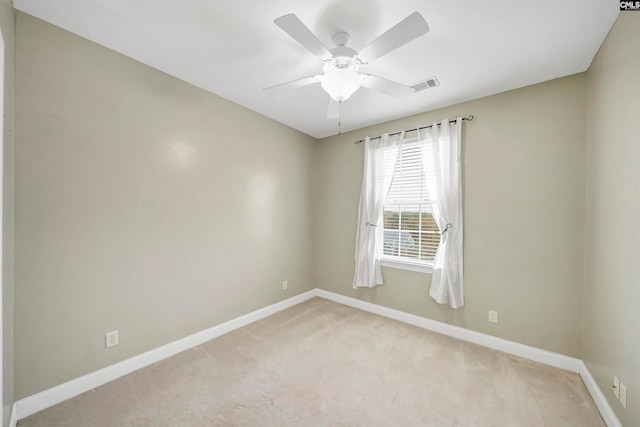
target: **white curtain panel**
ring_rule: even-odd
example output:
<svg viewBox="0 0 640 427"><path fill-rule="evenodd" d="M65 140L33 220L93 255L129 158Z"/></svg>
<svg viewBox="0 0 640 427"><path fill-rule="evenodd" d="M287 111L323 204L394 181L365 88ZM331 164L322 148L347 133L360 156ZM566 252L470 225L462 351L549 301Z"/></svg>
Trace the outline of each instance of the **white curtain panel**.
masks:
<svg viewBox="0 0 640 427"><path fill-rule="evenodd" d="M403 133L392 136L385 134L379 139L371 139L367 137L364 142L365 157L363 178L359 203L355 255L355 272L353 282L353 287L372 287L383 284L379 253L376 249L376 233L377 227L383 227L382 220L382 213L383 203L390 187L398 155L404 135Z"/></svg>
<svg viewBox="0 0 640 427"><path fill-rule="evenodd" d="M419 132L422 150L422 156L427 187L433 215L441 234L441 240L435 257L430 295L439 304L448 304L453 308L459 308L464 305L463 284L463 227L461 165L461 135L462 119L458 118L455 124L446 119Z"/></svg>

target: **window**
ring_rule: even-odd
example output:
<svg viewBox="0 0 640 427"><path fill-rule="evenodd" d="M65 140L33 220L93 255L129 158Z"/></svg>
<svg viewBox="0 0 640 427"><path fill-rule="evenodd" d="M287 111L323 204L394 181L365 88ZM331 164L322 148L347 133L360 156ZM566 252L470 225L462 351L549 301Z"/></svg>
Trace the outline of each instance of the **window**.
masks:
<svg viewBox="0 0 640 427"><path fill-rule="evenodd" d="M422 160L421 148L416 140L409 140L404 142L398 155L395 165L387 163L384 168L394 168L393 176L390 189L383 204L383 227L378 229L376 234L378 250L380 254L382 265L393 267L419 271L430 272L440 240L440 234L437 226L432 216Z"/></svg>

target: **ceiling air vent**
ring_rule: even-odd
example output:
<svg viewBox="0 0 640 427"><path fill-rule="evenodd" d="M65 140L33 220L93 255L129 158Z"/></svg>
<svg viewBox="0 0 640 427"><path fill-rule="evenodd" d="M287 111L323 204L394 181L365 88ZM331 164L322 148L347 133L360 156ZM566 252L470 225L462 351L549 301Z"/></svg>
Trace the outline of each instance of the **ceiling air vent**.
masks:
<svg viewBox="0 0 640 427"><path fill-rule="evenodd" d="M436 87L440 85L436 77L432 77L422 81L421 81L411 86L415 91L416 92Z"/></svg>

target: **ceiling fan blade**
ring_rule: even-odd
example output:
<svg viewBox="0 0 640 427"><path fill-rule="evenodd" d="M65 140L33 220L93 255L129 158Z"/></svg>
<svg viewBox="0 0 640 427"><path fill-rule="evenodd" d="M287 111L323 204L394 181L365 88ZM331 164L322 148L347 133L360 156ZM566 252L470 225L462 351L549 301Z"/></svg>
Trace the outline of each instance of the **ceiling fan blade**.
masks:
<svg viewBox="0 0 640 427"><path fill-rule="evenodd" d="M404 98L416 92L414 88L373 75L365 74L363 81L363 86L370 89L374 90L389 96L397 98Z"/></svg>
<svg viewBox="0 0 640 427"><path fill-rule="evenodd" d="M386 54L423 35L429 31L429 27L427 23L420 13L414 12L383 34L374 40L359 52L358 56L364 63L370 63Z"/></svg>
<svg viewBox="0 0 640 427"><path fill-rule="evenodd" d="M330 59L332 56L330 52L327 48L299 19L295 14L289 14L275 19L274 23L288 34L301 45L315 56L323 60Z"/></svg>
<svg viewBox="0 0 640 427"><path fill-rule="evenodd" d="M329 102L327 115L326 119L331 119L338 118L339 116L340 111L340 107L339 103L335 100L333 98L329 97Z"/></svg>
<svg viewBox="0 0 640 427"><path fill-rule="evenodd" d="M264 92L270 94L277 94L288 90L297 88L301 87L318 82L317 76L310 76L274 86L267 88L263 89Z"/></svg>

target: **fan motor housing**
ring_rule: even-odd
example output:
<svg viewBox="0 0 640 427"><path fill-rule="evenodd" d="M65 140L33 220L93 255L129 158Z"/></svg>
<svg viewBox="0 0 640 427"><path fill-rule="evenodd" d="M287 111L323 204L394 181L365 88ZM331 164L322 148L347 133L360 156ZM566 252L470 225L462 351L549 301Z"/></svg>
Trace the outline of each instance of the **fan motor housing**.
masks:
<svg viewBox="0 0 640 427"><path fill-rule="evenodd" d="M342 69L350 68L354 66L356 62L354 57L358 54L354 49L344 46L340 46L331 50L332 57L333 55L332 61L333 65L337 68Z"/></svg>

